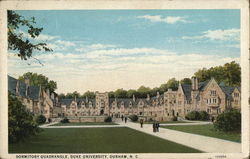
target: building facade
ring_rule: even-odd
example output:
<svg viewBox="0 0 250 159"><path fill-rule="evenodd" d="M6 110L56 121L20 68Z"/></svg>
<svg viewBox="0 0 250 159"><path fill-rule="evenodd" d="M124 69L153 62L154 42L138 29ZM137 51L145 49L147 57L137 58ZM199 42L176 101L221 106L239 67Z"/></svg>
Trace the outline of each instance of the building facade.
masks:
<svg viewBox="0 0 250 159"><path fill-rule="evenodd" d="M61 112L61 107L58 103L58 98L54 92L49 92L48 88L46 91L39 86L31 86L29 80L26 79L25 82L20 81L10 76L8 76L8 91L13 95L17 97L26 107L29 111L34 113L35 115L42 114L48 119L49 118L56 117L60 116Z"/></svg>
<svg viewBox="0 0 250 159"><path fill-rule="evenodd" d="M153 97L147 96L147 98L136 98L134 95L133 98L109 98L107 92L103 93L96 92L96 99L60 99L59 102L62 108L62 112L63 116L94 116L105 115L118 117L122 116L126 116L134 114L143 117L147 119L162 120L170 120L174 116L185 117L186 114L192 111L205 111L212 116L216 116L221 113L228 109L233 108L240 109L240 103L241 99L240 94L240 87L233 87L225 86L223 83L219 84L212 78L211 80L199 83L197 78L193 77L191 85L183 84L179 84L178 89L175 91L169 89L161 95L158 92L157 95Z"/></svg>

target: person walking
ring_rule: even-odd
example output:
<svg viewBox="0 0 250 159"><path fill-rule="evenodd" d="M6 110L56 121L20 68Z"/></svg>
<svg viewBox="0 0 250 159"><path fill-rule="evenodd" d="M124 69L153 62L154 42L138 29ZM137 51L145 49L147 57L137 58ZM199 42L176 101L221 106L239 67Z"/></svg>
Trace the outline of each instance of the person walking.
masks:
<svg viewBox="0 0 250 159"><path fill-rule="evenodd" d="M160 124L158 120L156 123L156 131L159 132L159 130Z"/></svg>
<svg viewBox="0 0 250 159"><path fill-rule="evenodd" d="M142 129L143 127L143 119L140 119L140 123Z"/></svg>
<svg viewBox="0 0 250 159"><path fill-rule="evenodd" d="M125 124L127 121L127 117L125 117Z"/></svg>
<svg viewBox="0 0 250 159"><path fill-rule="evenodd" d="M154 120L153 125L153 132L156 132L156 122Z"/></svg>
<svg viewBox="0 0 250 159"><path fill-rule="evenodd" d="M123 120L124 116L122 114L121 118L123 122Z"/></svg>

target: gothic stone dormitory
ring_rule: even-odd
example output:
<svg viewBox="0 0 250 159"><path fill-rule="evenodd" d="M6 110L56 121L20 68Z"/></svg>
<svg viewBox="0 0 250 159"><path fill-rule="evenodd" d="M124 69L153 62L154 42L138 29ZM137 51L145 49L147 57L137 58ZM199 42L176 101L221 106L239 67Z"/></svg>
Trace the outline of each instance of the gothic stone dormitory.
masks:
<svg viewBox="0 0 250 159"><path fill-rule="evenodd" d="M49 92L48 90L44 90L40 87L36 86L30 86L28 80L24 83L9 76L8 77L8 88L10 92L18 97L30 111L36 114L44 114L46 118L50 118L64 116L97 116L101 115L120 116L126 116L134 114L150 119L150 118L158 120L168 120L174 116L184 117L189 112L195 110L208 112L211 116L215 116L228 109L233 108L240 109L241 96L239 87L231 87L219 84L212 78L211 80L199 83L197 78L192 78L192 85L183 84L179 84L177 92L170 89L162 94L157 93L157 96L151 97L148 94L147 98L129 98L109 98L107 92L103 93L96 92L96 96L95 99L75 99L77 98L69 99L58 99L57 94L53 92Z"/></svg>
<svg viewBox="0 0 250 159"><path fill-rule="evenodd" d="M162 94L157 93L157 96L153 97L141 98L135 98L135 96L132 98L109 98L107 93L102 93L96 92L96 99L63 99L59 100L62 110L62 114L65 116L96 116L100 115L121 116L121 115L125 116L129 115L134 114L145 117L148 119L152 118L158 120L168 120L174 116L178 116L183 117L189 112L195 110L200 111L204 111L208 112L212 116L216 116L222 112L228 109L233 108L240 109L240 87L232 87L226 86L222 84L219 85L213 78L209 81L201 82L199 83L197 78L192 78L192 85L179 84L177 92L170 89Z"/></svg>
<svg viewBox="0 0 250 159"><path fill-rule="evenodd" d="M29 110L35 114L43 114L48 120L48 118L59 117L57 116L61 114L61 108L58 102L58 98L55 92L49 92L49 89L45 90L40 87L42 86L30 86L29 81L27 78L24 83L10 76L8 76L8 90L11 94L16 96L27 108Z"/></svg>

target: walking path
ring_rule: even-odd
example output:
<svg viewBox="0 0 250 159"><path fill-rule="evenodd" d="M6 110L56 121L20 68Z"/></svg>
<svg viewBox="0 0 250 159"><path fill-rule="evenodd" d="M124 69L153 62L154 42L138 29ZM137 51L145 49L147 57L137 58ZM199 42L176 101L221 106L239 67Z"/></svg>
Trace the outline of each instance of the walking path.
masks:
<svg viewBox="0 0 250 159"><path fill-rule="evenodd" d="M209 137L200 135L182 132L179 131L162 128L160 128L159 132L154 133L153 131L152 124L144 124L142 129L139 123L128 122L126 123L119 121L115 121L119 124L139 131L168 140L177 143L200 150L204 152L214 153L218 152L219 153L234 153L241 152L241 144L239 143L229 141L216 138Z"/></svg>
<svg viewBox="0 0 250 159"><path fill-rule="evenodd" d="M126 127L122 125L72 125L68 126L70 125L66 126L54 126L52 125L56 124L60 122L51 122L53 123L45 124L38 127L43 128L98 128L113 127Z"/></svg>
<svg viewBox="0 0 250 159"><path fill-rule="evenodd" d="M159 124L162 126L166 126L179 125L203 125L212 124L212 122L189 122L187 123L171 123Z"/></svg>

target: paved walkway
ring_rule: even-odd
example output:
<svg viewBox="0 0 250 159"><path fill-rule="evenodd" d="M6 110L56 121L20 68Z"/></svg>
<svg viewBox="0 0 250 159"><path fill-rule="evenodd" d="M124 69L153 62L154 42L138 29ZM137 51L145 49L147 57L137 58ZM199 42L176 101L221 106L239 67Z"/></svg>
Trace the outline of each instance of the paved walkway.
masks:
<svg viewBox="0 0 250 159"><path fill-rule="evenodd" d="M113 127L126 127L122 125L72 125L68 126L70 125L66 126L54 126L52 125L56 124L60 122L53 122L48 124L44 124L38 127L43 128L98 128Z"/></svg>
<svg viewBox="0 0 250 159"><path fill-rule="evenodd" d="M165 126L178 125L203 125L212 124L212 122L189 122L187 123L170 123L160 124L161 126Z"/></svg>
<svg viewBox="0 0 250 159"><path fill-rule="evenodd" d="M142 129L141 127L140 129L140 124L138 123L127 122L125 125L125 123L120 121L115 121L119 124L139 131L155 136L184 145L200 150L204 152L215 153L234 153L241 152L241 144L239 143L229 141L210 137L199 135L188 133L162 128L160 128L159 132L155 133L153 131L152 124L144 124ZM180 125L180 124L181 123L177 124Z"/></svg>

